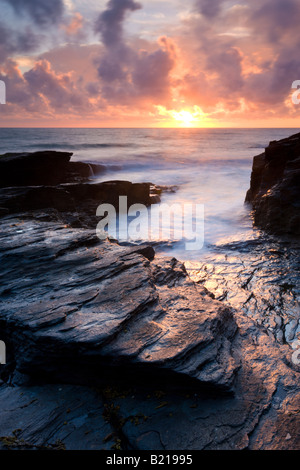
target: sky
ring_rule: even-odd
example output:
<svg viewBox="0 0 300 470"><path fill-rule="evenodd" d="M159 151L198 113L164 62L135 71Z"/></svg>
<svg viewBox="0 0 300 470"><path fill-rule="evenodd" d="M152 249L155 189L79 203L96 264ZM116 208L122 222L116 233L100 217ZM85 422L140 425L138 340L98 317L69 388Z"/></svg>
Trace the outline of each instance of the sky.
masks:
<svg viewBox="0 0 300 470"><path fill-rule="evenodd" d="M292 83L300 78L300 0L124 0L0 0L0 79L6 84L6 104L0 104L0 127L300 127L300 105L292 102Z"/></svg>

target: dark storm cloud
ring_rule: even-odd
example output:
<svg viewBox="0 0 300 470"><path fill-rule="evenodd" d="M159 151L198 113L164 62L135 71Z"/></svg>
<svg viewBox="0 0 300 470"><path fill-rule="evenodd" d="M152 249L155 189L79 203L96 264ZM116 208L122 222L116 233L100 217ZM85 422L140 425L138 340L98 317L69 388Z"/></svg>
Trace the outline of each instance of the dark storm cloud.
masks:
<svg viewBox="0 0 300 470"><path fill-rule="evenodd" d="M156 100L163 99L168 95L170 83L169 74L174 64L174 52L165 38L161 38L159 49L152 52L140 51L132 45L128 45L124 36L123 26L127 13L135 11L143 7L140 4L132 0L110 0L105 11L100 14L96 22L95 27L96 32L100 33L102 42L105 49L98 66L98 74L102 84L102 94L107 100L127 104L133 99L147 99Z"/></svg>
<svg viewBox="0 0 300 470"><path fill-rule="evenodd" d="M28 27L23 31L13 31L7 27L2 23L0 23L0 61L3 62L10 56L16 53L27 53L33 51L37 46L39 42L39 36L32 32L32 30Z"/></svg>
<svg viewBox="0 0 300 470"><path fill-rule="evenodd" d="M300 2L297 0L270 0L272 1L258 2L253 5L249 4L251 11L248 19L248 23L256 32L262 36L266 36L270 43L276 43L281 41L286 33L291 33L299 35L300 7Z"/></svg>
<svg viewBox="0 0 300 470"><path fill-rule="evenodd" d="M111 47L115 45L119 45L122 38L123 32L123 23L125 19L127 12L134 11L142 8L141 4L132 0L110 0L107 5L107 9L100 14L96 22L95 27L95 31L101 33L102 41L107 47Z"/></svg>
<svg viewBox="0 0 300 470"><path fill-rule="evenodd" d="M27 13L33 21L32 25L23 26L20 28L16 25L10 23L4 24L4 22L0 22L0 61L3 62L8 58L16 54L20 54L32 52L39 46L42 41L42 35L37 33L34 27L36 25L42 26L50 22L55 22L61 15L63 11L63 5L62 0L44 1L46 0L0 0L0 2L9 4L13 9L15 13L20 14Z"/></svg>
<svg viewBox="0 0 300 470"><path fill-rule="evenodd" d="M212 18L218 15L221 10L221 6L223 2L223 0L198 0L196 3L196 9L203 15L208 18Z"/></svg>
<svg viewBox="0 0 300 470"><path fill-rule="evenodd" d="M257 2L257 0L253 2L246 2L249 6L253 5L253 13L251 16L252 21L266 20L276 28L277 26L283 29L286 29L296 24L298 18L300 7L298 0L270 0L263 2Z"/></svg>
<svg viewBox="0 0 300 470"><path fill-rule="evenodd" d="M10 34L9 30L4 25L0 23L0 61L2 62L14 51L14 47L12 46Z"/></svg>
<svg viewBox="0 0 300 470"><path fill-rule="evenodd" d="M42 26L46 24L53 24L58 22L61 18L63 14L64 10L64 5L63 0L0 0L0 1L8 3L18 15L27 15L33 20L35 24Z"/></svg>
<svg viewBox="0 0 300 470"><path fill-rule="evenodd" d="M103 81L108 83L116 81L126 80L128 75L127 68L134 62L135 54L133 50L127 46L123 36L123 23L128 12L137 10L141 8L140 4L132 0L110 0L107 5L107 9L100 14L95 25L95 31L100 33L102 42L105 47L105 53L100 62L98 69L99 76Z"/></svg>
<svg viewBox="0 0 300 470"><path fill-rule="evenodd" d="M255 30L261 35L268 34L271 42L279 38L279 35L292 28L299 27L300 4L299 0L238 0L229 2L228 0L195 0L195 6L196 10L208 19L214 19L216 22L221 19L222 23L227 20L230 10L234 7L248 7L243 11L242 15L239 19ZM237 17L233 16L235 22Z"/></svg>

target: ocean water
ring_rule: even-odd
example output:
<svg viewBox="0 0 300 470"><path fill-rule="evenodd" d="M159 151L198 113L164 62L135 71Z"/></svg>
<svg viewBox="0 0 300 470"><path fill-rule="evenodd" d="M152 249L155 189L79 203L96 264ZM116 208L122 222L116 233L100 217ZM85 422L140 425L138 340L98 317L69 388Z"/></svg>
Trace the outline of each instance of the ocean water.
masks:
<svg viewBox="0 0 300 470"><path fill-rule="evenodd" d="M149 181L159 185L176 185L179 189L173 194L163 194L162 203L199 204L204 205L204 240L203 253L215 246L234 241L243 241L257 237L258 232L253 229L249 209L244 204L246 192L249 187L253 157L262 152L271 140L277 140L296 133L298 129L0 129L0 153L52 149L73 152L73 161L98 162L107 166L107 171L103 175L93 178L93 182L104 181L114 179L141 182ZM174 243L173 254L184 260L200 259L201 253L194 251L186 251L184 243Z"/></svg>

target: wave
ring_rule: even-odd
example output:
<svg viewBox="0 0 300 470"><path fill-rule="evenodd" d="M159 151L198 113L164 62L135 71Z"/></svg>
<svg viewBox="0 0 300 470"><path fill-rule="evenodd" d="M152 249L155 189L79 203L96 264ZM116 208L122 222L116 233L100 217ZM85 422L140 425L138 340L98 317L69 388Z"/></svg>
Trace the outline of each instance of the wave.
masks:
<svg viewBox="0 0 300 470"><path fill-rule="evenodd" d="M43 149L51 149L74 150L98 149L108 148L130 148L135 147L135 144L127 143L128 144L116 143L95 143L71 144L67 142L62 142L60 143L37 143L35 144L31 143L27 145L28 148Z"/></svg>
<svg viewBox="0 0 300 470"><path fill-rule="evenodd" d="M255 144L248 147L250 149L265 149L266 147L266 145L264 144Z"/></svg>
<svg viewBox="0 0 300 470"><path fill-rule="evenodd" d="M194 159L187 162L187 163L191 164L192 163L196 166L202 165L205 166L212 166L212 165L216 167L218 166L222 167L235 168L238 166L244 166L248 167L253 161L253 157L251 156L252 157L238 158L229 158L231 159L225 158L208 158L196 160Z"/></svg>

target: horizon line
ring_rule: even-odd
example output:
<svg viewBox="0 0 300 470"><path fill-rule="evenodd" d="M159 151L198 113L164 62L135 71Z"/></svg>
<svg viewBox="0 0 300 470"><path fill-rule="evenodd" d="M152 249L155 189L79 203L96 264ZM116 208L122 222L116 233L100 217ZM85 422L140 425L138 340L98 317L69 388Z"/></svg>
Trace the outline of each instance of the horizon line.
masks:
<svg viewBox="0 0 300 470"><path fill-rule="evenodd" d="M184 130L205 130L228 129L234 129L238 130L239 129L243 130L254 129L299 129L300 131L300 127L291 127L287 126L281 127L276 127L271 126L263 127L235 127L231 126L227 127L182 127L123 127L98 127L94 126L90 127L72 126L63 127L65 126L37 126L39 127L33 126L0 126L0 129L105 129L110 130L117 129L115 130L133 129L135 130L140 129L144 129L151 130L149 129L162 130L179 130L177 129Z"/></svg>

